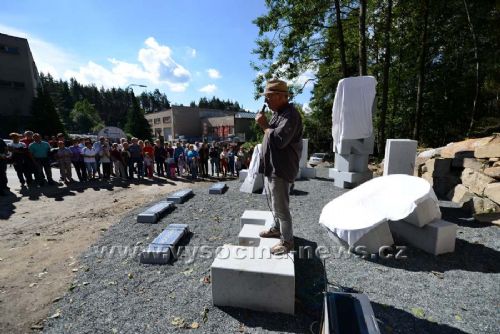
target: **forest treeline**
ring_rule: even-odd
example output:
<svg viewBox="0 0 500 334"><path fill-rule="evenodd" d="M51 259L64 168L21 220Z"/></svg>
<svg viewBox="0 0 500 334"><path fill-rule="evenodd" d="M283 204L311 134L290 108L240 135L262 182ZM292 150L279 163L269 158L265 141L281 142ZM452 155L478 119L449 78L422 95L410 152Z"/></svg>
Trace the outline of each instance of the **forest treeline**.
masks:
<svg viewBox="0 0 500 334"><path fill-rule="evenodd" d="M401 1L393 0L356 1L324 0L266 0L267 13L255 19L259 34L254 52L259 59L251 64L260 75L255 80L256 94L262 91L265 80L274 77L295 81L305 74L309 74L307 81L303 80L294 87L294 93L300 93L306 84L313 85L310 105L312 112L305 117L305 132L314 151L331 149L331 112L337 83L342 78L361 75L373 75L377 80L377 109L373 119L378 152L382 152L387 138L416 138L421 146L438 146L468 137L481 136L500 131L499 99L500 85L500 19L498 2L491 0L478 1L464 0L439 1L435 0Z"/></svg>

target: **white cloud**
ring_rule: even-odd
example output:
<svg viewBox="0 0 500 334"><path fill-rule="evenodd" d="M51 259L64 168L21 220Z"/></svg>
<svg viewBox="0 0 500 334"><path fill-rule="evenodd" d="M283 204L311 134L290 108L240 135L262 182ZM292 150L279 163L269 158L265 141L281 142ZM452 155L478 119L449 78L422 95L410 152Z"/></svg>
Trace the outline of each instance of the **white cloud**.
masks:
<svg viewBox="0 0 500 334"><path fill-rule="evenodd" d="M171 92L184 92L187 88L191 79L191 74L187 69L175 62L172 56L172 51L168 46L159 44L153 37L148 37L144 43L146 47L140 49L138 53L138 59L139 63L129 63L112 58L108 59L112 66L109 70L100 65L90 62L87 65L80 67L78 71L67 71L65 74L66 77L74 76L77 80L83 83L93 83L107 87L110 87L118 85L122 86L133 80L138 80L146 84L149 82L155 85L165 85Z"/></svg>
<svg viewBox="0 0 500 334"><path fill-rule="evenodd" d="M51 43L39 38L32 34L18 29L0 24L0 32L9 35L27 39L35 62L37 66L38 71L46 74L49 73L56 79L61 78L63 73L69 68L77 66L77 57Z"/></svg>
<svg viewBox="0 0 500 334"><path fill-rule="evenodd" d="M193 48L189 47L187 47L186 50L187 55L192 58L195 58L197 55L197 50Z"/></svg>
<svg viewBox="0 0 500 334"><path fill-rule="evenodd" d="M220 72L218 70L210 68L210 69L207 70L207 72L210 78L215 79L220 79L221 77Z"/></svg>
<svg viewBox="0 0 500 334"><path fill-rule="evenodd" d="M212 93L216 90L217 90L217 86L213 84L210 84L205 86L200 89L199 90L199 91L207 94L211 94Z"/></svg>
<svg viewBox="0 0 500 334"><path fill-rule="evenodd" d="M309 103L304 103L302 107L303 110L305 114L309 114L312 113L312 110L310 106L309 107Z"/></svg>

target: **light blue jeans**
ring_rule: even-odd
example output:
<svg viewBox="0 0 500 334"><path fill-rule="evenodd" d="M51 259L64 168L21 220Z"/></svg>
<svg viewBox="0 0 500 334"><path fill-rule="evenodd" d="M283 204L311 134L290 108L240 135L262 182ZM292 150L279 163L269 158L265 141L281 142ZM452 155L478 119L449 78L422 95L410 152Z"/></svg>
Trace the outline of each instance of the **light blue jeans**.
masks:
<svg viewBox="0 0 500 334"><path fill-rule="evenodd" d="M266 177L270 188L272 206L274 217L274 224L273 228L281 230L282 240L293 243L293 234L292 219L289 207L289 189L290 185L289 182L282 178L278 177Z"/></svg>

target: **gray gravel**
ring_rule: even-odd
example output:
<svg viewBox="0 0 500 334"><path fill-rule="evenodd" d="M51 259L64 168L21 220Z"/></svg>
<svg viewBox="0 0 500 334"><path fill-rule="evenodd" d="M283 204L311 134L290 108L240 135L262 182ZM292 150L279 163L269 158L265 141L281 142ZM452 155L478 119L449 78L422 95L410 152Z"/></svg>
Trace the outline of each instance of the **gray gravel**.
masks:
<svg viewBox="0 0 500 334"><path fill-rule="evenodd" d="M106 232L98 242L82 255L80 268L76 278L62 299L54 304L44 329L44 333L158 333L185 332L195 321L200 327L190 331L217 333L267 333L288 332L292 333L317 332L321 313L325 266L329 281L367 293L383 333L500 333L498 312L500 291L500 240L498 227L474 222L456 209L443 209L443 213L450 220L459 224L455 253L436 257L411 248L406 251L406 259L361 258L356 256L339 255L335 247L324 263L318 258L295 260L296 280L296 316L269 314L233 308L213 307L211 300L211 284L203 279L208 279L213 258L196 256L191 262L194 247L205 245L216 247L226 243L236 243L240 227L239 218L246 209L268 210L266 199L263 195L239 193L239 181L228 181L229 190L223 195L208 195L208 187L196 189L194 197L174 210L155 225L135 223L135 216L143 210L136 210ZM290 198L297 246L330 247L335 246L318 222L320 213L324 205L344 192L324 177L296 182L296 193ZM170 223L188 223L192 233L182 242L186 247L174 264L161 266L140 264L138 258L140 250L145 247ZM113 245L115 252L109 255Z"/></svg>

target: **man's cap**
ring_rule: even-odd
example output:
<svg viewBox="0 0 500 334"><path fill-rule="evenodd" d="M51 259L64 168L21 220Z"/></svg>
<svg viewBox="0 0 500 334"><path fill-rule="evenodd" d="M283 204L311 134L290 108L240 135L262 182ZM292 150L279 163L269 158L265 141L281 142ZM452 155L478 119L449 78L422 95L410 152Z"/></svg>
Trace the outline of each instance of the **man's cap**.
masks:
<svg viewBox="0 0 500 334"><path fill-rule="evenodd" d="M289 94L289 92L287 84L285 81L277 79L272 79L267 82L264 93L263 93L259 95L264 95L272 93L276 93Z"/></svg>

